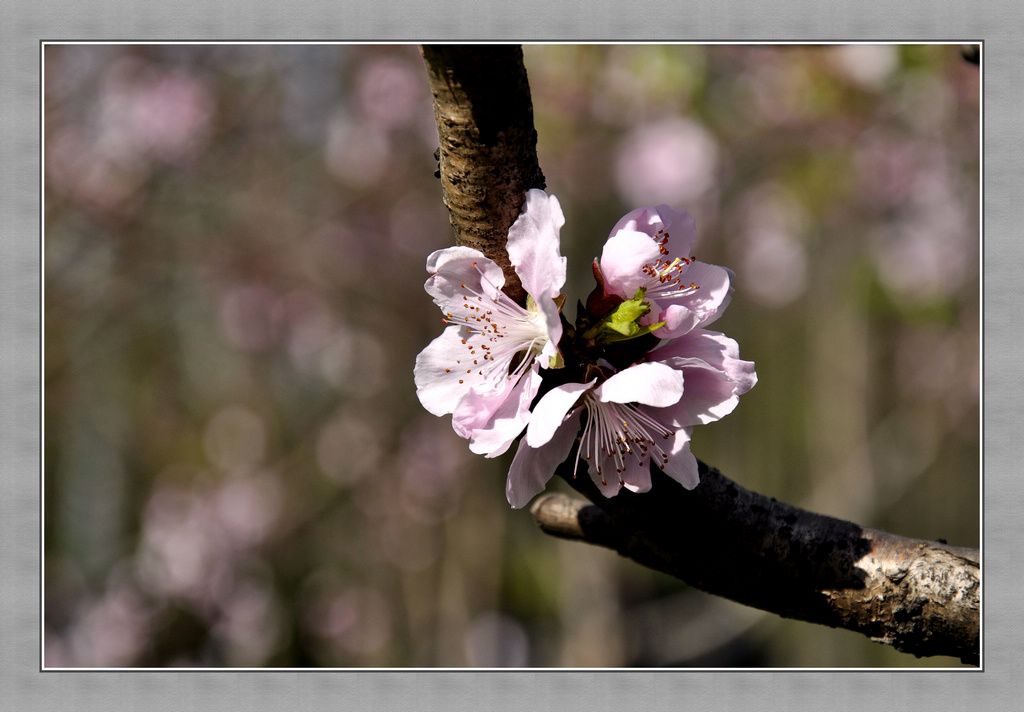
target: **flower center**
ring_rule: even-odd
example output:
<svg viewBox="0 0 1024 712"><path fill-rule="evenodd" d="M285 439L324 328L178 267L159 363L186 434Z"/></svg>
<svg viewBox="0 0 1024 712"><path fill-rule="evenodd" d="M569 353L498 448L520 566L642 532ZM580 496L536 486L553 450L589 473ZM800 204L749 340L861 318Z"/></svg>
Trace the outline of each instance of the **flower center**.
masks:
<svg viewBox="0 0 1024 712"><path fill-rule="evenodd" d="M700 287L692 282L684 282L683 275L687 268L696 258L677 257L670 259L670 251L668 247L669 234L662 229L653 238L659 245L660 252L662 256L652 263L645 264L642 269L649 279L644 285L647 295L657 299L674 299L692 294Z"/></svg>
<svg viewBox="0 0 1024 712"><path fill-rule="evenodd" d="M517 380L528 370L536 356L542 352L549 338L546 322L543 315L531 301L530 309L524 309L488 280L474 262L472 266L481 276L481 292L462 282L464 303L458 315L448 311L442 320L447 324L454 324L461 327L462 343L466 346L467 354L463 359L456 359L455 366L459 369L465 368L467 375L477 371L487 389L495 393L503 388L503 381Z"/></svg>
<svg viewBox="0 0 1024 712"><path fill-rule="evenodd" d="M593 466L601 477L602 485L607 484L604 466L613 467L619 480L626 467L627 458L633 457L641 466L647 466L649 457L652 452L659 456L661 468L668 464L669 459L659 443L669 438L674 433L633 405L600 401L593 391L588 391L582 398L587 411L586 423L581 436L574 472L574 478L581 457Z"/></svg>

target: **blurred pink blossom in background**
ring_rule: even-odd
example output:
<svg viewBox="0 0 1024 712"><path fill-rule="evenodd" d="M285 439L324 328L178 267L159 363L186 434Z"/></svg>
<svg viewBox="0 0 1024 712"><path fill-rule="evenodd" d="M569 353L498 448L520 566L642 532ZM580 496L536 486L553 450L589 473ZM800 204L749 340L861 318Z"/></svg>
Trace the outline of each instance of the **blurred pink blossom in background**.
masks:
<svg viewBox="0 0 1024 712"><path fill-rule="evenodd" d="M713 186L718 160L717 144L711 134L698 124L682 119L668 119L634 128L627 133L618 149L615 170L615 181L620 195L627 204L666 204L680 206L690 204Z"/></svg>

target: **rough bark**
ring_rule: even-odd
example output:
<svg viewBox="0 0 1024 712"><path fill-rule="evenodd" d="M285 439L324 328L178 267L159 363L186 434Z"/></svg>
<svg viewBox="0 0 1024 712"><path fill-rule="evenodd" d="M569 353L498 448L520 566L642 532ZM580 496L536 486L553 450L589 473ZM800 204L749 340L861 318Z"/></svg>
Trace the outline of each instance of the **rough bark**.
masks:
<svg viewBox="0 0 1024 712"><path fill-rule="evenodd" d="M980 662L980 559L978 551L897 536L803 510L745 489L700 462L701 484L689 492L658 471L651 492L638 495L624 490L614 498L604 499L586 476L575 479L565 465L558 473L593 504L558 494L542 495L531 510L540 527L549 534L608 547L646 566L674 576L702 590L782 616L856 631L916 656L951 655L973 665Z"/></svg>
<svg viewBox="0 0 1024 712"><path fill-rule="evenodd" d="M545 180L538 163L532 103L521 47L517 45L424 45L422 49L433 97L440 144L439 161L444 203L448 208L457 244L476 248L502 267L506 280L504 291L521 304L525 301L525 293L509 262L505 247L508 229L521 211L527 189L545 187Z"/></svg>

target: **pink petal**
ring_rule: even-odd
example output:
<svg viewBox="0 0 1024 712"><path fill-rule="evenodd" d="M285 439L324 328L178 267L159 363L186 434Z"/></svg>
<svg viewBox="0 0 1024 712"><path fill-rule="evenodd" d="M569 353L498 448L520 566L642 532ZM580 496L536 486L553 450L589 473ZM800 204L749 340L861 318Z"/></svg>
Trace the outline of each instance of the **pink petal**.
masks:
<svg viewBox="0 0 1024 712"><path fill-rule="evenodd" d="M719 267L726 272L729 281L729 285L719 304L712 309L707 309L698 326L705 327L715 321L724 314L727 307L730 303L735 290L733 286L735 279L735 273L730 269L726 267Z"/></svg>
<svg viewBox="0 0 1024 712"><path fill-rule="evenodd" d="M615 463L613 458L609 456L601 456L601 466L604 474L597 473L597 463L592 460L588 463L588 472L593 482L604 497L609 498L617 495L622 485L620 481L619 476L615 471Z"/></svg>
<svg viewBox="0 0 1024 712"><path fill-rule="evenodd" d="M530 422L527 429L526 440L531 447L537 448L550 441L558 430L562 427L567 414L575 404L581 394L589 389L595 381L593 380L587 383L570 383L557 386L543 396L534 407Z"/></svg>
<svg viewBox="0 0 1024 712"><path fill-rule="evenodd" d="M634 296L638 287L646 283L649 277L643 271L644 266L657 260L661 255L659 245L645 233L626 230L622 230L613 234L605 243L599 265L605 279L606 290L628 299Z"/></svg>
<svg viewBox="0 0 1024 712"><path fill-rule="evenodd" d="M470 439L470 451L491 458L496 457L506 452L513 442L523 431L530 419L530 405L540 387L541 379L536 363L508 392L496 397L488 397L471 392L462 399L453 414L453 426L461 436Z"/></svg>
<svg viewBox="0 0 1024 712"><path fill-rule="evenodd" d="M595 390L595 394L603 402L628 403L635 402L657 407L665 407L678 402L683 393L683 377L680 371L662 363L651 362L634 365L610 377Z"/></svg>
<svg viewBox="0 0 1024 712"><path fill-rule="evenodd" d="M667 474L687 489L694 489L699 483L699 474L696 459L690 450L690 437L692 428L678 430L669 441L665 451L669 458L668 462L662 469Z"/></svg>
<svg viewBox="0 0 1024 712"><path fill-rule="evenodd" d="M685 392L677 404L665 409L662 416L664 422L684 426L710 423L735 410L739 396L748 391L757 383L754 362L739 360L739 348L736 342L720 333L699 329L669 342L663 347L651 353L651 357L682 372Z"/></svg>
<svg viewBox="0 0 1024 712"><path fill-rule="evenodd" d="M557 198L537 189L532 189L527 192L523 210L508 231L507 248L509 258L521 280L524 288L543 309L544 300L549 301L558 296L566 278L566 258L561 255L559 232L565 221Z"/></svg>
<svg viewBox="0 0 1024 712"><path fill-rule="evenodd" d="M656 335L664 339L675 338L717 318L722 314L731 298L732 289L729 271L721 267L700 262L693 262L686 268L685 281L691 281L699 287L696 291L675 300L660 299L659 303L663 309L657 320L667 322L665 326L657 331Z"/></svg>
<svg viewBox="0 0 1024 712"><path fill-rule="evenodd" d="M647 458L641 463L630 457L624 463L624 471L618 476L626 489L633 492L648 492L651 488L650 462Z"/></svg>
<svg viewBox="0 0 1024 712"><path fill-rule="evenodd" d="M701 316L687 306L680 304L672 304L648 321L648 323L665 322L665 326L655 331L655 335L662 339L669 339L676 338L693 330L701 323Z"/></svg>
<svg viewBox="0 0 1024 712"><path fill-rule="evenodd" d="M579 429L580 410L570 416L546 444L538 448L530 447L525 438L521 440L509 471L506 489L507 498L512 508L520 508L526 505L534 496L542 491L553 475L556 468L568 457Z"/></svg>
<svg viewBox="0 0 1024 712"><path fill-rule="evenodd" d="M611 234L624 230L642 232L653 238L663 229L670 237L668 246L674 256L686 257L690 255L691 248L697 238L695 220L684 210L676 210L664 205L644 207L631 211L621 218L612 229Z"/></svg>
<svg viewBox="0 0 1024 712"><path fill-rule="evenodd" d="M719 332L699 329L667 342L650 353L649 357L654 360L675 367L680 363L684 363L694 359L699 360L718 370L729 370L732 363L739 360L739 347L736 341ZM740 369L735 372L739 374L744 369Z"/></svg>
<svg viewBox="0 0 1024 712"><path fill-rule="evenodd" d="M686 393L678 406L675 416L680 423L689 425L710 423L720 419L735 410L739 401L739 396L750 388L740 388L737 383L723 372L701 368L683 368L686 387Z"/></svg>

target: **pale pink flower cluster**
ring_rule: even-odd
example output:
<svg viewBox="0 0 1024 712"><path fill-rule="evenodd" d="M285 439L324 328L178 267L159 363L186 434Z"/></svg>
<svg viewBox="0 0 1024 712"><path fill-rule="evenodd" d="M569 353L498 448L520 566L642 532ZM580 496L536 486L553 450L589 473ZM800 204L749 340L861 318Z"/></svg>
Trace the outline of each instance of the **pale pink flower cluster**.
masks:
<svg viewBox="0 0 1024 712"><path fill-rule="evenodd" d="M753 363L740 360L737 342L704 327L719 317L731 299L731 271L689 257L696 235L694 220L684 211L661 206L632 210L615 225L594 270L600 283L591 303L599 313L578 315L575 330L559 313L567 263L560 253L559 231L565 221L557 199L539 190L530 190L522 213L509 231L507 247L512 264L529 296L525 308L504 295L502 269L476 250L460 246L437 251L428 258L426 290L442 310L448 328L417 357L414 375L421 404L434 415L452 414L455 432L469 440L471 451L493 458L506 452L523 433L510 469L506 493L512 507L521 507L542 490L578 440L574 473L584 459L591 478L605 496L614 496L622 487L638 493L651 489L651 462L690 490L698 484L697 461L689 449L693 426L718 420L736 407L739 397L757 382ZM616 318L618 304L632 308L626 317ZM620 331L600 328L617 319ZM640 350L620 347L633 338Z"/></svg>

